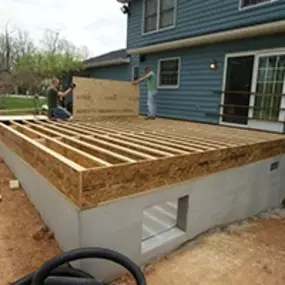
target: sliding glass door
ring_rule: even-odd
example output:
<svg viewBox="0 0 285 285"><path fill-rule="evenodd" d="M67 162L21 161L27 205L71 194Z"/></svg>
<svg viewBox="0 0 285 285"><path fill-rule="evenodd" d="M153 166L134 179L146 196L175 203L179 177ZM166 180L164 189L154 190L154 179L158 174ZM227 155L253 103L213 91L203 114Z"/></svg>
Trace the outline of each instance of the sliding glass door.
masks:
<svg viewBox="0 0 285 285"><path fill-rule="evenodd" d="M255 95L254 105L253 118L259 120L263 120L276 122L279 121L282 95L284 92L285 64L285 54L278 54L280 55L259 56L257 57L258 63L256 73L256 83L254 87L254 91Z"/></svg>

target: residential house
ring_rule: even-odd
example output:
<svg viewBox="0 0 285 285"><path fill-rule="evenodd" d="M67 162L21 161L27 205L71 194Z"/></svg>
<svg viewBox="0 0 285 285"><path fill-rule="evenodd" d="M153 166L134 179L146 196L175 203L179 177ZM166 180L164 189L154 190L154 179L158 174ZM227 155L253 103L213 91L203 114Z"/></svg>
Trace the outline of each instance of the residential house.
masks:
<svg viewBox="0 0 285 285"><path fill-rule="evenodd" d="M130 60L126 49L119 49L121 50L116 50L99 56L88 59L84 61L84 69L79 75L87 77L116 80L124 81L128 81L130 79L129 72L129 66Z"/></svg>
<svg viewBox="0 0 285 285"><path fill-rule="evenodd" d="M150 66L158 75L157 85L159 90L157 97L158 116L258 129L262 129L271 131L284 132L285 102L285 0L168 0L116 0L124 5L122 9L128 16L127 50L131 57L131 66L133 70L143 72L144 66ZM141 91L140 110L142 114L146 114L146 86L142 84Z"/></svg>

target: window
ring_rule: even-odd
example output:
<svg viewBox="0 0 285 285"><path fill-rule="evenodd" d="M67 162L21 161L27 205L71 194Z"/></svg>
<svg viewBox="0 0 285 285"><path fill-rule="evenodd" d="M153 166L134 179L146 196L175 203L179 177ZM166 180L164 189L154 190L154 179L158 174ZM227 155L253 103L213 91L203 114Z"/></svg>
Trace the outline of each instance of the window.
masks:
<svg viewBox="0 0 285 285"><path fill-rule="evenodd" d="M144 0L143 4L144 6L144 33L148 33L150 32L157 31L174 26L175 12L175 10L176 0Z"/></svg>
<svg viewBox="0 0 285 285"><path fill-rule="evenodd" d="M263 56L259 57L257 76L256 91L254 110L254 118L274 121L278 120L280 109L282 95L284 87L285 75L285 55L276 55L272 56Z"/></svg>
<svg viewBox="0 0 285 285"><path fill-rule="evenodd" d="M133 66L132 69L132 81L135 81L139 79L139 67L137 66Z"/></svg>
<svg viewBox="0 0 285 285"><path fill-rule="evenodd" d="M264 3L268 3L276 1L277 0L240 0L240 7L243 8L259 5Z"/></svg>
<svg viewBox="0 0 285 285"><path fill-rule="evenodd" d="M161 87L165 87L176 88L179 86L179 82L180 62L180 58L172 58L168 59L161 59L159 62L158 70L159 74L158 79L158 86Z"/></svg>

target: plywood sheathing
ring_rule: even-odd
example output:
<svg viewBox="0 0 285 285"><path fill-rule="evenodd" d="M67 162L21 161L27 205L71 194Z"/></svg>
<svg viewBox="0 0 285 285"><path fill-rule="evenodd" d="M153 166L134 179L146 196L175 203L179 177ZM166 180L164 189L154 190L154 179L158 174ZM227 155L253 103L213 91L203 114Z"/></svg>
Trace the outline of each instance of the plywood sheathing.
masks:
<svg viewBox="0 0 285 285"><path fill-rule="evenodd" d="M137 116L139 111L139 87L133 85L129 82L110 80L106 80L90 78L85 78L75 77L74 82L77 86L73 94L73 107L74 105L73 114L75 120L91 120L98 117L121 116Z"/></svg>
<svg viewBox="0 0 285 285"><path fill-rule="evenodd" d="M11 126L2 126L2 137L6 136L4 143L8 145L37 170L52 183L56 174L50 176L49 172L56 173L59 184L55 186L62 192L73 199L77 197L76 203L82 208L93 207L111 200L142 193L146 191L154 191L155 188L211 174L220 171L276 156L285 153L285 137L281 135L245 130L225 128L215 126L161 119L153 121L147 121L137 118L113 118L113 119L88 122L23 121L24 125L12 122ZM14 142L18 136L25 141L24 147L30 146L39 147L42 152L54 162L49 162L49 167L43 171L43 166L26 155L21 147L15 147ZM75 175L70 171L63 172L61 164L74 170ZM71 193L66 190L68 188L73 189ZM62 164L62 158L67 160ZM11 132L13 135L5 136Z"/></svg>

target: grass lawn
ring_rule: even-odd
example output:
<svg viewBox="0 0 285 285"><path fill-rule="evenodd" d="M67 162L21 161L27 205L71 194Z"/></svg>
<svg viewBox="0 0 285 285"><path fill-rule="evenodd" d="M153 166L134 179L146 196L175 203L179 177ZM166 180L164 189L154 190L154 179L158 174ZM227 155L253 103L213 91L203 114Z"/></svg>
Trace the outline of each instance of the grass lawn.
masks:
<svg viewBox="0 0 285 285"><path fill-rule="evenodd" d="M4 106L0 106L1 107L5 110L20 109L24 109L35 108L35 106L41 107L40 106L46 103L46 99L45 98L37 99L35 103L35 101L34 98L25 98L9 96L4 99ZM37 105L34 104L36 103Z"/></svg>

